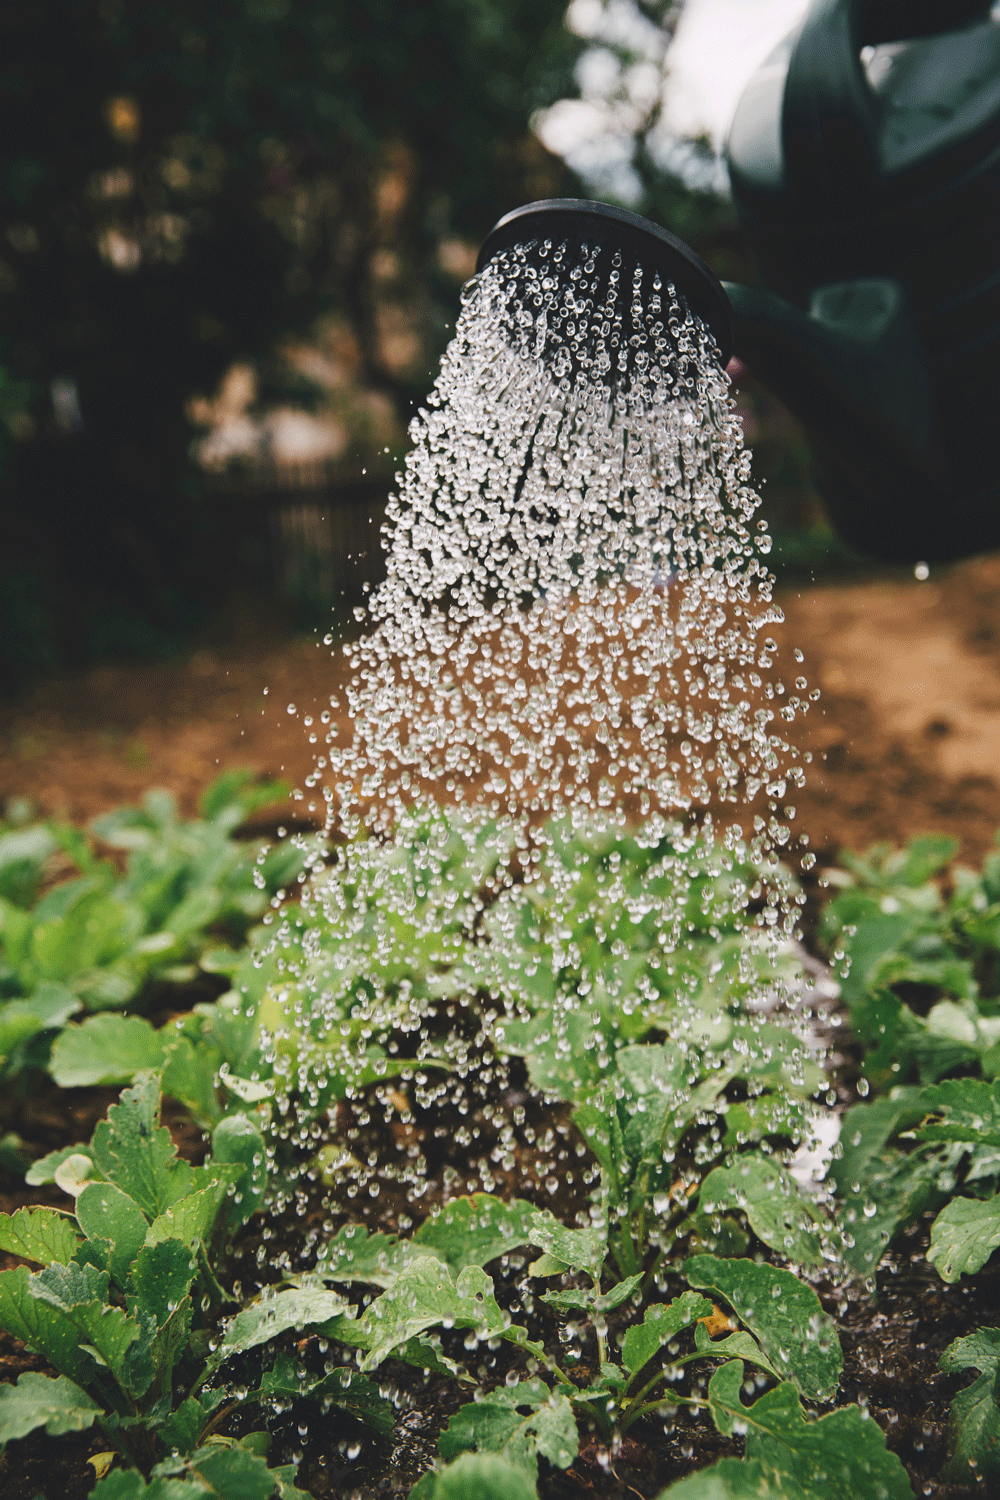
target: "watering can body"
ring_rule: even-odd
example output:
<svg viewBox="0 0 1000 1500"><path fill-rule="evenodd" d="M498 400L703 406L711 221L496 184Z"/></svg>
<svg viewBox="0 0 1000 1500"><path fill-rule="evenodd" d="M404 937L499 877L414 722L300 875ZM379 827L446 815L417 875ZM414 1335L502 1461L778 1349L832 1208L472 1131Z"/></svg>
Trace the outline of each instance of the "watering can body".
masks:
<svg viewBox="0 0 1000 1500"><path fill-rule="evenodd" d="M733 195L765 286L756 288L726 285L734 311L736 354L774 388L806 426L816 458L818 483L834 525L848 541L870 554L894 561L942 560L1000 546L1000 6L977 0L815 0L801 26L760 66L737 107L726 149Z"/></svg>

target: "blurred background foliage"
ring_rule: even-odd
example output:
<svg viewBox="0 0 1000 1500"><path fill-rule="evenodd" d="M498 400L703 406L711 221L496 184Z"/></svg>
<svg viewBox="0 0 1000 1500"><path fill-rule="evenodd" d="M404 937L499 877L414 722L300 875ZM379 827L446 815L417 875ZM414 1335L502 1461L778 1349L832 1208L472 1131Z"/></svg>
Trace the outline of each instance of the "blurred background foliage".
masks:
<svg viewBox="0 0 1000 1500"><path fill-rule="evenodd" d="M116 655L167 656L182 648L238 582L243 562L268 541L248 524L260 507L222 502L282 485L281 474L317 485L390 484L412 406L426 393L482 236L505 210L530 199L567 193L616 197L614 182L584 181L542 143L531 123L558 100L579 95L581 66L594 40L567 25L563 0L129 0L10 0L0 11L0 489L6 521L0 569L0 685L9 692L41 675ZM751 276L728 199L659 162L649 146L661 109L656 90L623 105L629 159L620 196L693 242L724 276ZM776 502L798 526L810 522L806 454L793 430L783 433L766 393L748 390L746 411L775 452ZM664 54L681 8L674 0L627 0L630 11ZM628 39L604 41L626 80L651 63Z"/></svg>

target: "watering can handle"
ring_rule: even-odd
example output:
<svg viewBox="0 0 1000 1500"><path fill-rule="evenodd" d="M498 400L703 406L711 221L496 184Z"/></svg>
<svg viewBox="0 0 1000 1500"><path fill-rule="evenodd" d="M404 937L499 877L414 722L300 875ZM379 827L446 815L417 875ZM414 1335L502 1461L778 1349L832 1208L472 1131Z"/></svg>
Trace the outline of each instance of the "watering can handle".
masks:
<svg viewBox="0 0 1000 1500"><path fill-rule="evenodd" d="M872 88L859 55L863 46L950 31L987 18L992 0L815 0L804 20L790 59L784 98L782 128L787 182L815 199L820 210L823 204L841 204L857 191L865 192L880 173L875 145L882 115L882 102Z"/></svg>

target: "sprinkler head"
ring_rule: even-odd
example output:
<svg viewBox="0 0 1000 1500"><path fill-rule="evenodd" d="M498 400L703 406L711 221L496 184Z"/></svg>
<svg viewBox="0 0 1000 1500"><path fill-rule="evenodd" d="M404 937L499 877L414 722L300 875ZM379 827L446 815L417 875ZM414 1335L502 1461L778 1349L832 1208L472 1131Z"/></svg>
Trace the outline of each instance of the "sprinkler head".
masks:
<svg viewBox="0 0 1000 1500"><path fill-rule="evenodd" d="M602 259L607 266L614 251L621 252L624 287L630 284L633 270L638 264L648 276L658 272L664 285L671 284L690 310L706 324L718 347L720 363L724 369L734 349L732 313L724 287L704 261L685 243L665 229L632 212L600 202L572 199L549 199L522 206L501 217L480 248L476 269L480 273L495 255L516 245L526 246L543 240L606 251Z"/></svg>

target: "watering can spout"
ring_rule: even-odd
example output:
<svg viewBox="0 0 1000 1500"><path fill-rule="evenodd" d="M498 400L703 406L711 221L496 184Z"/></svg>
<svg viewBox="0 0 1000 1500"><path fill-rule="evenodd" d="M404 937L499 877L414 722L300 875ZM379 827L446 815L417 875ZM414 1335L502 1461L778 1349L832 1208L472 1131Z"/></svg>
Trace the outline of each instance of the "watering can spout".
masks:
<svg viewBox="0 0 1000 1500"><path fill-rule="evenodd" d="M733 312L735 355L772 388L807 430L815 457L819 484L841 536L859 548L899 562L941 553L940 526L948 488L937 442L932 381L903 285L891 279L872 279L822 286L813 293L808 313L766 289L724 282ZM900 513L909 518L904 532L897 527ZM891 517L891 525L880 528L881 516Z"/></svg>

